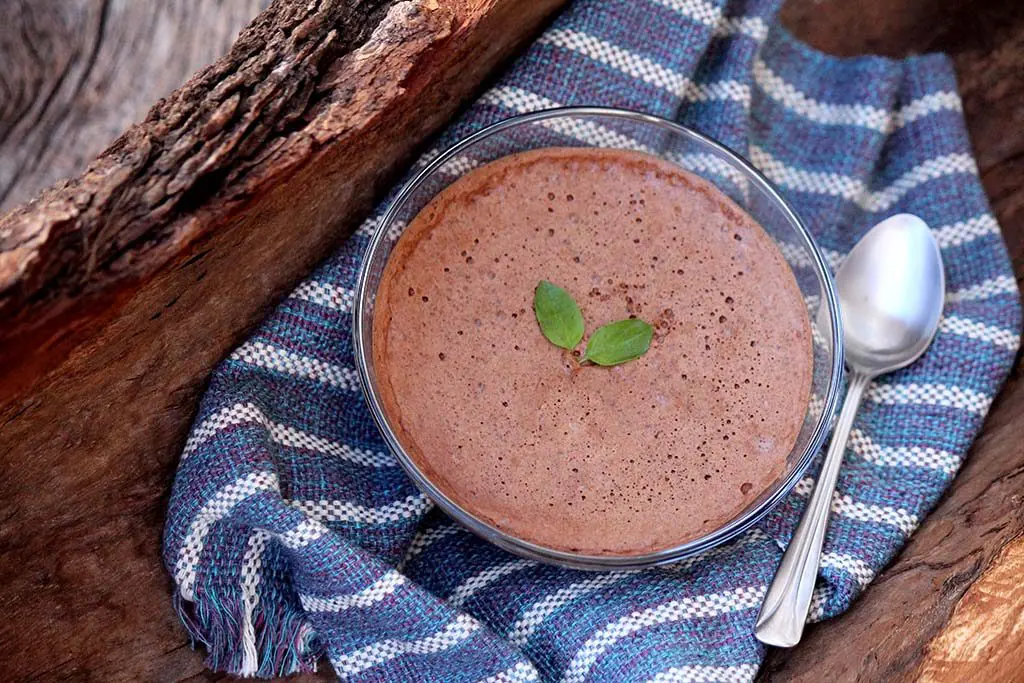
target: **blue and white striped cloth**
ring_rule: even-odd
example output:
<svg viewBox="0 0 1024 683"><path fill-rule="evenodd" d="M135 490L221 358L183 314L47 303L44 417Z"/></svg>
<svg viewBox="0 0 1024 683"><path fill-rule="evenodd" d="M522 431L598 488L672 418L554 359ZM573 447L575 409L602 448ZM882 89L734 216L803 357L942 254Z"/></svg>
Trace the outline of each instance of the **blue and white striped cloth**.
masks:
<svg viewBox="0 0 1024 683"><path fill-rule="evenodd" d="M176 583L176 603L192 636L207 647L212 668L265 677L309 668L324 656L343 679L383 681L563 681L751 681L765 652L751 633L756 611L814 481L809 477L762 525L730 545L673 566L639 572L584 573L542 565L507 554L453 525L416 490L389 455L363 404L353 366L350 320L355 275L374 222L373 217L216 370L183 453L167 519L164 560ZM889 213L908 211L931 224L943 250L949 294L939 336L919 364L873 383L856 423L835 502L811 619L841 614L902 546L955 475L1019 347L1019 296L1006 250L979 181L968 143L951 65L945 57L834 59L797 43L774 19L780 0L577 0L478 103L435 142L438 150L489 123L525 111L570 104L598 104L646 111L683 122L747 154L794 203L836 267L864 230Z"/></svg>

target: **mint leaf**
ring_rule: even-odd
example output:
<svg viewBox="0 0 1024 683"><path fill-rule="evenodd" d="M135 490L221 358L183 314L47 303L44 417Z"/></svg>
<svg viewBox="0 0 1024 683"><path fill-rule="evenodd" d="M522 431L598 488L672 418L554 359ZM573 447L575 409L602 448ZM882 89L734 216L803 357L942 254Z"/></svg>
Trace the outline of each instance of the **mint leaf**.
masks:
<svg viewBox="0 0 1024 683"><path fill-rule="evenodd" d="M584 333L584 323L581 311L571 295L565 290L543 279L537 285L534 298L534 309L541 331L549 341L557 346L571 350L580 342Z"/></svg>
<svg viewBox="0 0 1024 683"><path fill-rule="evenodd" d="M626 319L605 325L597 329L590 337L583 360L588 361L604 366L612 366L638 358L648 350L653 336L654 328L644 321L637 319Z"/></svg>

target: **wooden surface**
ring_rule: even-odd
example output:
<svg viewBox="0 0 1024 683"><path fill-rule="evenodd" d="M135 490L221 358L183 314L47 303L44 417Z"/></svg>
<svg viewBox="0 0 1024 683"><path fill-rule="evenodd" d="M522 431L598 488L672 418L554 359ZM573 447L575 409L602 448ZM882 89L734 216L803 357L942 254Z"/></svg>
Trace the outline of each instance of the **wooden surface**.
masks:
<svg viewBox="0 0 1024 683"><path fill-rule="evenodd" d="M968 590L957 606L951 620L932 641L916 673L921 683L946 683L952 681L1020 681L1024 676L1024 554L1024 537L1019 537L1004 548L981 577Z"/></svg>
<svg viewBox="0 0 1024 683"><path fill-rule="evenodd" d="M536 32L559 0L433 0L389 2L277 0L249 26L227 54L157 106L81 174L0 220L0 386L5 394L0 411L0 680L161 681L204 677L202 655L191 651L169 602L170 582L158 558L166 499L183 438L210 368L367 213L378 193L407 163L418 142L442 125L494 67Z"/></svg>
<svg viewBox="0 0 1024 683"><path fill-rule="evenodd" d="M163 103L92 171L0 224L0 467L0 680L214 680L191 651L168 605L169 583L157 558L166 492L188 420L211 365L368 209L375 192L408 157L412 143L443 122L462 97L559 2L421 0L417 13L397 13L377 37L353 53L380 21L387 3L325 2L339 11L327 22L302 23L309 6L297 1L274 4L225 59ZM771 654L761 676L765 681L1023 681L1020 569L1024 569L1023 385L1018 370L991 412L984 432L948 495L895 562L843 618L813 627L799 649ZM812 45L843 55L870 51L896 55L943 48L954 55L982 177L1009 244L1019 276L1024 272L1024 6L1017 0L869 0L789 0L784 21ZM0 189L10 197L51 181L48 163L30 164L39 153L68 154L64 174L82 173L86 155L63 139L91 117L75 115L38 137L13 122L0 79ZM73 111L91 88L60 90L80 75L111 24L131 3L49 1L75 19L51 25L66 36L55 43L75 45L75 26L94 27L67 58L50 99ZM259 95L259 78L233 91L223 83L287 63L306 90L268 93L260 115L248 118L246 105ZM37 146L13 184L6 163L15 124L25 144ZM303 26L298 42L276 42L270 27L291 21ZM178 3L238 18L237 3ZM13 293L4 287L4 270L12 265L30 277ZM128 94L112 82L133 60L121 57L121 68L91 83ZM172 171L183 186L153 190L149 182ZM0 22L0 55L17 43L8 23ZM73 240L83 234L100 247L93 257ZM202 140L197 150L175 150L171 140ZM140 244L147 258L118 261ZM282 121L280 112L297 107L303 116ZM126 245L117 238L131 229L141 233ZM30 250L3 261L13 244ZM24 121L66 120L36 113ZM254 65L249 58L258 52L270 61ZM143 142L150 145L142 158L132 154ZM340 29L321 53L332 26ZM33 94L36 110L48 97Z"/></svg>
<svg viewBox="0 0 1024 683"><path fill-rule="evenodd" d="M0 50L5 68L0 69L0 212L15 207L61 179L78 175L86 165L133 123L142 119L153 104L183 84L191 74L227 53L237 34L270 0L176 0L116 2L109 0L4 0L0 5Z"/></svg>

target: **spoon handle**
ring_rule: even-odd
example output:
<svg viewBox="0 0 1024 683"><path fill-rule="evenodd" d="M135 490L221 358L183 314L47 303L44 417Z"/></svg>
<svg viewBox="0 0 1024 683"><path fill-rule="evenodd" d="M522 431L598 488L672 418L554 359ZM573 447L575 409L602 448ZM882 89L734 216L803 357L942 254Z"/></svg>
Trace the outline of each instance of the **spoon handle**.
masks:
<svg viewBox="0 0 1024 683"><path fill-rule="evenodd" d="M773 580L769 586L755 625L755 635L762 643L782 647L792 647L800 641L809 610L833 496L848 437L864 391L871 377L860 373L852 373L845 401L835 427L819 478L800 522L789 544Z"/></svg>

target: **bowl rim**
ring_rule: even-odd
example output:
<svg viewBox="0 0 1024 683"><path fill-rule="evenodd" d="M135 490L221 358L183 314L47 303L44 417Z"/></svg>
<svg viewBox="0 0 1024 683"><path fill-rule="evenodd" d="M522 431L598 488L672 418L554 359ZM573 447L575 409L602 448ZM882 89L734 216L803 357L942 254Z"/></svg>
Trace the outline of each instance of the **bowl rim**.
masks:
<svg viewBox="0 0 1024 683"><path fill-rule="evenodd" d="M577 569L637 569L675 562L709 550L736 538L758 523L794 490L825 442L838 404L844 369L844 350L841 315L835 282L820 247L798 214L767 177L743 156L717 140L676 122L654 115L625 109L597 106L567 106L540 110L511 116L486 126L449 146L406 181L390 202L378 223L363 254L354 295L352 330L355 361L362 392L377 427L392 453L413 483L448 515L484 539L522 557ZM372 382L372 361L363 342L364 331L372 334L372 317L364 304L372 273L370 267L401 207L428 177L463 150L488 137L514 127L562 117L604 117L654 125L711 148L758 183L807 243L815 273L824 291L822 298L829 320L828 330L832 348L832 365L821 411L806 447L788 476L760 504L711 532L678 545L642 554L626 556L594 555L554 549L521 539L471 514L443 492L418 468L399 441L387 418Z"/></svg>

